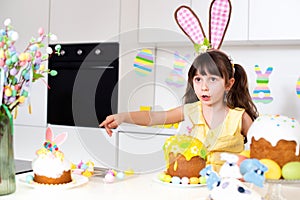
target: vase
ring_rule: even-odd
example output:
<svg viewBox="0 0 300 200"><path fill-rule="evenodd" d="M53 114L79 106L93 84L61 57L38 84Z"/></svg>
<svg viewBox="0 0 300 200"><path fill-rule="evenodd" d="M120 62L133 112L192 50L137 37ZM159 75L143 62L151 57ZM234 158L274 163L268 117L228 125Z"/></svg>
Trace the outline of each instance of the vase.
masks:
<svg viewBox="0 0 300 200"><path fill-rule="evenodd" d="M1 105L0 110L0 195L5 195L13 193L16 189L15 170L14 158L13 137L13 121L11 113L5 105Z"/></svg>

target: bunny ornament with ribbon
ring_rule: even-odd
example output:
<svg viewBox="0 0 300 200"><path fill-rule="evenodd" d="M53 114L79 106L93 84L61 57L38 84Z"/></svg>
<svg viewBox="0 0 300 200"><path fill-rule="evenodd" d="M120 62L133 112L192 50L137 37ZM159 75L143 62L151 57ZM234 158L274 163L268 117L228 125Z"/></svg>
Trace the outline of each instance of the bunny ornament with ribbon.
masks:
<svg viewBox="0 0 300 200"><path fill-rule="evenodd" d="M213 0L210 5L209 12L209 37L207 38L204 31L201 23L198 17L190 7L183 5L177 8L174 15L177 23L182 30L188 37L194 45L195 50L197 54L205 52L209 49L220 49L226 32L227 30L231 15L231 4L230 0Z"/></svg>

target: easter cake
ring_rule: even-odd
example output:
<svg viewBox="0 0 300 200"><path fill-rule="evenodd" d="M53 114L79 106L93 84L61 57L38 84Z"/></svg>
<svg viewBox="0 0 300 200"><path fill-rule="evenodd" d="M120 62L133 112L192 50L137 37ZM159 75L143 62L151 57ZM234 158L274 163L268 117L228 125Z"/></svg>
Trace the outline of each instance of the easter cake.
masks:
<svg viewBox="0 0 300 200"><path fill-rule="evenodd" d="M293 161L300 161L300 152L299 148L300 140L300 125L295 119L280 115L262 115L255 120L251 126L248 131L247 137L250 144L250 157L260 159L269 159L274 161L282 168L286 164Z"/></svg>
<svg viewBox="0 0 300 200"><path fill-rule="evenodd" d="M37 156L32 162L32 167L34 175L33 179L36 183L47 184L62 184L72 182L71 171L71 163L65 157L63 152L58 149L57 145L62 144L67 137L67 133L63 133L53 138L52 130L49 128L47 128L46 135L46 140L43 145L43 147L36 152Z"/></svg>
<svg viewBox="0 0 300 200"><path fill-rule="evenodd" d="M205 167L206 163L206 149L202 143L197 139L191 136L183 135L175 135L168 138L165 143L163 147L165 157L166 165L166 174L172 177L177 177L181 178L185 177L190 178L195 177L199 177L199 173L201 169Z"/></svg>

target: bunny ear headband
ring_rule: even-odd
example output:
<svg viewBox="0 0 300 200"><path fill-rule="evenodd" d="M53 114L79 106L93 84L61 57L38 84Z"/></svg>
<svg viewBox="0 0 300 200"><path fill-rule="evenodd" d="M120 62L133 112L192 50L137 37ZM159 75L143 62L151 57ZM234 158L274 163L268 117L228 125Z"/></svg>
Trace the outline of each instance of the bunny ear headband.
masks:
<svg viewBox="0 0 300 200"><path fill-rule="evenodd" d="M209 13L209 36L208 40L199 19L191 8L186 6L181 6L175 10L175 19L177 23L182 30L188 37L194 45L195 51L198 53L204 52L208 49L218 49L221 47L225 34L227 30L231 15L231 5L230 0L213 0L210 6Z"/></svg>

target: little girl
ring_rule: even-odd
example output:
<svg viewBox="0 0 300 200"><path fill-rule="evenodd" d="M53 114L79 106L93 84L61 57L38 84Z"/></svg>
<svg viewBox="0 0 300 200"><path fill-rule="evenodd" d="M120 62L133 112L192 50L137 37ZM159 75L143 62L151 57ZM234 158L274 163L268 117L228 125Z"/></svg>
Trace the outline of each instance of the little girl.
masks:
<svg viewBox="0 0 300 200"><path fill-rule="evenodd" d="M210 50L205 53L203 53L196 57L188 73L188 84L184 98L185 104L168 111L142 111L123 113L108 116L99 126L104 127L109 135L112 136L112 130L123 122L146 126L166 124L171 124L183 121L182 127L190 134L199 139L207 148L209 153L207 159L207 164L211 164L217 172L224 162L220 158L220 153L224 152L239 153L244 150L244 143L246 143L247 132L254 119L256 119L258 115L256 107L252 101L248 88L247 77L245 70L239 64L232 64L230 60L226 54L218 50Z"/></svg>

